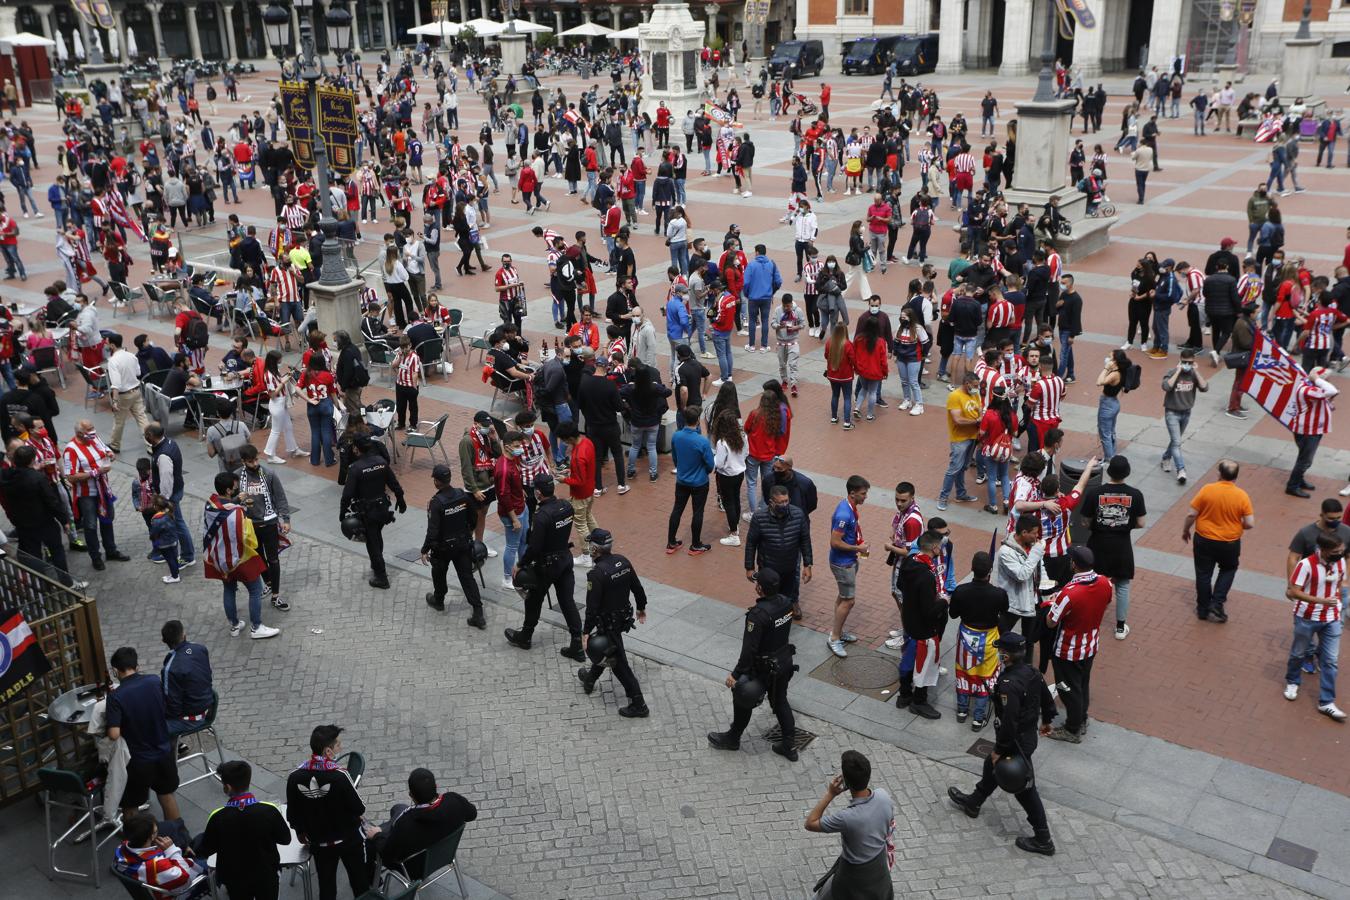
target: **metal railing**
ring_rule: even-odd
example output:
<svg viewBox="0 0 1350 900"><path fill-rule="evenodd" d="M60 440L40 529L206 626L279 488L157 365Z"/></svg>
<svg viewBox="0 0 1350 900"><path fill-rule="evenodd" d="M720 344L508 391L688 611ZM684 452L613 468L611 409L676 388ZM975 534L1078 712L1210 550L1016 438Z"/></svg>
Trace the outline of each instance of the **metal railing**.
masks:
<svg viewBox="0 0 1350 900"><path fill-rule="evenodd" d="M37 771L46 765L77 770L89 747L88 738L71 727L48 721L45 714L54 698L81 685L106 683L108 679L96 601L39 572L51 570L46 564L15 553L11 544L8 555L0 557L0 609L6 617L16 611L23 616L52 668L0 706L0 806L9 805L40 790ZM27 566L16 560L15 555L26 560Z"/></svg>

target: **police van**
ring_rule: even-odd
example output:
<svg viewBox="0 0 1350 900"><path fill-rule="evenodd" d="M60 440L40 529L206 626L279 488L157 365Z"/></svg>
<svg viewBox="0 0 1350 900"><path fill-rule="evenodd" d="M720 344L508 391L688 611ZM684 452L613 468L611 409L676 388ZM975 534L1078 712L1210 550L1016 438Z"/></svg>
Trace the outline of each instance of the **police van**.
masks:
<svg viewBox="0 0 1350 900"><path fill-rule="evenodd" d="M823 45L820 40L790 40L776 44L768 64L771 75L776 78L786 73L795 78L820 74L823 68L824 58Z"/></svg>
<svg viewBox="0 0 1350 900"><path fill-rule="evenodd" d="M863 37L845 43L843 48L842 71L844 75L859 74L878 74L885 71L890 61L896 45L905 39L905 36L891 36Z"/></svg>

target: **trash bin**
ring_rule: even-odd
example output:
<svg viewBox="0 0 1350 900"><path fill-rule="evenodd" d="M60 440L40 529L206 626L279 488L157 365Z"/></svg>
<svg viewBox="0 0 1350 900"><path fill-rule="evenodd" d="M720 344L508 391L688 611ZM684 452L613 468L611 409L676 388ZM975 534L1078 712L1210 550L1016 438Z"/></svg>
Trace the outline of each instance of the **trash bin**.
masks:
<svg viewBox="0 0 1350 900"><path fill-rule="evenodd" d="M1084 458L1066 459L1061 460L1060 467L1061 492L1067 493L1077 482L1090 461ZM1088 535L1088 524L1081 515L1081 503L1073 512L1070 523L1071 533L1075 542L1085 543ZM1087 489L1095 482L1100 483L1104 472L1104 464L1098 462L1089 478Z"/></svg>
<svg viewBox="0 0 1350 900"><path fill-rule="evenodd" d="M662 417L657 439L657 448L658 454L669 454L674 431L678 430L676 426L677 416L675 410L667 410Z"/></svg>

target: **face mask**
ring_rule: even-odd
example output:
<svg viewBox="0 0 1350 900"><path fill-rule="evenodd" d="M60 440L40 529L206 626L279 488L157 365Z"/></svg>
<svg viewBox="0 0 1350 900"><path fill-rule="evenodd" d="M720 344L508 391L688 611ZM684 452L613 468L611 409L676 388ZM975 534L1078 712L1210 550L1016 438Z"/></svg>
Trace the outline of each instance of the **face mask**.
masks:
<svg viewBox="0 0 1350 900"><path fill-rule="evenodd" d="M524 449L519 447L515 447L517 448L512 448L510 452L513 457L522 457L524 453Z"/></svg>
<svg viewBox="0 0 1350 900"><path fill-rule="evenodd" d="M837 263L832 262L828 264L830 269L834 269L837 267Z"/></svg>
<svg viewBox="0 0 1350 900"><path fill-rule="evenodd" d="M784 518L787 514L787 506L783 505L771 504L770 506L772 515L778 518Z"/></svg>
<svg viewBox="0 0 1350 900"><path fill-rule="evenodd" d="M874 314L879 314L882 308L878 305L876 306L871 306L870 311Z"/></svg>
<svg viewBox="0 0 1350 900"><path fill-rule="evenodd" d="M1104 359L1104 365L1108 366L1112 365L1113 361L1112 357L1109 356Z"/></svg>

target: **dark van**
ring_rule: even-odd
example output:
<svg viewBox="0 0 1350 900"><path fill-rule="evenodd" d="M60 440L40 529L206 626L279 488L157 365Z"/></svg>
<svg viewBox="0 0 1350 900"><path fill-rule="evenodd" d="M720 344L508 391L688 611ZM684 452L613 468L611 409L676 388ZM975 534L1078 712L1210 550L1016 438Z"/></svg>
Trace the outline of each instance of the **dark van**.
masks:
<svg viewBox="0 0 1350 900"><path fill-rule="evenodd" d="M823 68L824 58L823 45L820 40L791 40L778 43L775 47L769 61L769 70L772 76L779 77L786 72L795 78L811 75L819 75Z"/></svg>
<svg viewBox="0 0 1350 900"><path fill-rule="evenodd" d="M842 63L842 70L845 75L854 74L879 74L886 70L895 47L900 42L905 40L905 36L884 36L880 37L864 37L846 43Z"/></svg>
<svg viewBox="0 0 1350 900"><path fill-rule="evenodd" d="M914 75L933 72L937 66L939 38L937 34L903 36L892 47L897 73L901 75Z"/></svg>

